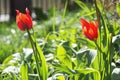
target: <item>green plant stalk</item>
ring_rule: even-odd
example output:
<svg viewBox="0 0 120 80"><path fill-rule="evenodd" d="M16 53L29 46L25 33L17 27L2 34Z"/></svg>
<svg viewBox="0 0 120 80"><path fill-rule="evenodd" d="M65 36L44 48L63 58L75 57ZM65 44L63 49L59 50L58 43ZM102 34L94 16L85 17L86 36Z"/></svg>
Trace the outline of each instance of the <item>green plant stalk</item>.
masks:
<svg viewBox="0 0 120 80"><path fill-rule="evenodd" d="M97 1L96 0L94 0L95 8L96 8L96 15L97 15L97 19L100 25L102 24L100 23L100 18L102 20L102 23L103 23L104 33L105 33L105 37L107 37L106 28L105 27L104 19L103 18L102 15L97 5ZM101 73L101 79L104 80L105 74L106 73L105 70L107 69L105 68L105 70L104 69L103 70L101 69L102 61L101 62L102 54L101 54L101 50L99 49L100 50L100 54L99 55L100 57L99 58L100 58L100 65L99 65L99 68ZM102 35L101 35L101 30L102 30L101 27L99 28L100 29L100 42L102 41L102 38L101 37ZM101 43L100 43L100 46L101 46ZM105 62L106 63L106 61ZM102 71L104 71L102 72ZM103 54L104 55L104 54Z"/></svg>
<svg viewBox="0 0 120 80"><path fill-rule="evenodd" d="M27 27L27 32L30 40L33 51L36 63L36 67L38 72L39 77L38 75L39 80L40 80L40 71L39 64L38 60L39 62L37 55L35 47L35 42L34 42L28 29Z"/></svg>
<svg viewBox="0 0 120 80"><path fill-rule="evenodd" d="M25 27L28 34L28 38L29 36L30 41L33 51L36 63L36 65L37 71L39 76L38 77L39 80L42 80L40 78L41 74L40 73L40 68L38 60L39 62L39 60L37 56L37 53L36 50L37 52L36 47L36 41L32 39L34 38L31 37L31 35L28 28L24 23L22 20L21 21L24 26L24 29ZM33 33L34 31L32 27ZM35 37L35 34L34 35Z"/></svg>
<svg viewBox="0 0 120 80"><path fill-rule="evenodd" d="M64 21L64 18L66 13L68 2L68 0L66 0L66 1L63 14L62 16L62 20L60 26L60 31L62 29Z"/></svg>
<svg viewBox="0 0 120 80"><path fill-rule="evenodd" d="M110 72L109 77L111 78L111 74L112 72L111 68L112 58L113 48L114 47L110 46L110 51L109 62L110 70L109 74ZM110 80L111 80L111 79L110 79Z"/></svg>
<svg viewBox="0 0 120 80"><path fill-rule="evenodd" d="M97 41L94 41L94 42L96 45L98 49L101 53L104 53L97 43Z"/></svg>
<svg viewBox="0 0 120 80"><path fill-rule="evenodd" d="M96 9L97 18L99 22L100 25L100 18L103 24L103 28L105 36L104 35L106 42L105 40L105 45L108 47L104 54L101 56L106 56L106 58L104 60L105 64L108 64L108 66L107 66L103 69L102 80L108 79L106 80L111 80L111 60L112 62L111 55L113 53L110 53L114 51L112 50L111 46L112 48L111 44L112 46L111 41L111 36L109 36L109 31L108 33L107 27L105 23L104 19L97 5L97 4L96 0L94 0L95 2L94 1ZM100 29L100 43L102 41L101 34L101 26ZM107 57L106 55L107 53ZM106 77L105 75L106 73ZM110 38L109 39L109 37L110 37ZM106 53L106 54L105 55L105 53ZM105 70L104 71L104 69L105 69Z"/></svg>
<svg viewBox="0 0 120 80"><path fill-rule="evenodd" d="M55 22L56 24L55 15L55 9L56 9L54 4L53 11L53 18L52 23L53 21L52 29L53 27L53 32L55 32Z"/></svg>
<svg viewBox="0 0 120 80"><path fill-rule="evenodd" d="M40 79L43 80L47 80L47 76L48 70L46 62L46 60L43 53L41 49L37 43L35 37L34 39L35 35L34 34L34 38L32 35L31 38L34 43L33 43L35 48L36 54L36 58L38 63L36 64L38 64L38 68L40 71L38 72L42 72L40 74Z"/></svg>
<svg viewBox="0 0 120 80"><path fill-rule="evenodd" d="M94 42L96 45L98 49L99 53L98 57L99 59L99 70L101 73L102 69L101 67L102 63L102 54L104 54L104 53L98 44L97 41L94 41ZM103 76L101 76L101 80L102 78ZM100 74L102 75L102 73Z"/></svg>
<svg viewBox="0 0 120 80"><path fill-rule="evenodd" d="M36 43L37 45L36 40L31 37L33 43L36 53L36 59L39 60L40 59L40 55L37 55L37 53L39 53L36 47ZM35 38L34 30L32 27L33 35ZM30 36L31 36L31 35L30 34Z"/></svg>
<svg viewBox="0 0 120 80"><path fill-rule="evenodd" d="M97 19L100 25L100 19L102 20L104 31L106 37L107 35L106 28L105 27L105 23L101 13L97 5L97 1L95 0L94 1L96 10L97 18ZM101 30L101 27L100 28Z"/></svg>
<svg viewBox="0 0 120 80"><path fill-rule="evenodd" d="M108 51L107 56L108 54L107 58L108 56L108 73L107 73L109 80L111 80L111 71L112 73L111 68L112 56L113 51L112 42L112 36L113 35L109 34L108 39Z"/></svg>
<svg viewBox="0 0 120 80"><path fill-rule="evenodd" d="M46 43L49 37L52 33L50 31L45 38L44 42L45 40L45 43ZM44 49L44 48L46 44L44 44L43 43L42 49Z"/></svg>
<svg viewBox="0 0 120 80"><path fill-rule="evenodd" d="M97 1L95 0L94 1L96 12L97 20L99 24L99 27L100 25L100 20L101 14L97 5ZM104 52L100 49L102 48L99 48L101 47L101 43L100 44L100 47L99 47L96 41L95 42L96 45L100 51L99 56L99 63L100 61L99 69L101 73L101 68L102 60L101 62L102 54L100 53ZM100 41L101 42L101 27L100 26L99 29L100 33L99 31L100 35L100 40L99 38ZM101 75L101 80L103 76L102 77L102 72ZM104 72L103 71L103 73L104 73Z"/></svg>

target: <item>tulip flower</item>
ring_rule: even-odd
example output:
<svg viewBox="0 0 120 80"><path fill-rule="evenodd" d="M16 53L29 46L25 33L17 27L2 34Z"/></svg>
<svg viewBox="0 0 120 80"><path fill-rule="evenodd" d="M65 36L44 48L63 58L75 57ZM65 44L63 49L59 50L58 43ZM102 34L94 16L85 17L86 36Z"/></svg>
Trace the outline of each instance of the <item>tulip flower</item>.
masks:
<svg viewBox="0 0 120 80"><path fill-rule="evenodd" d="M30 15L30 10L29 12L28 8L26 8L26 14L21 13L19 10L16 10L17 15L16 16L16 23L21 31L25 31L27 29L32 29L32 25L33 25L31 16Z"/></svg>
<svg viewBox="0 0 120 80"><path fill-rule="evenodd" d="M80 18L80 22L81 20L83 34L89 39L94 41L95 40L98 38L98 22L97 21L93 21L89 22L82 18Z"/></svg>

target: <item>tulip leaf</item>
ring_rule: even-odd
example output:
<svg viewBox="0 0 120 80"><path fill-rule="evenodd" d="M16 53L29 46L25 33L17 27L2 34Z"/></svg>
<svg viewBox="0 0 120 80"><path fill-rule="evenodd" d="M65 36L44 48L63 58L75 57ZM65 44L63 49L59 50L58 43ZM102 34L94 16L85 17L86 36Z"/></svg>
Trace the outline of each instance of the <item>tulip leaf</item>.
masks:
<svg viewBox="0 0 120 80"><path fill-rule="evenodd" d="M36 46L36 47L39 53L38 57L39 56L38 58L41 58L38 60L41 60L41 64L40 71L42 74L41 73L42 79L43 80L47 80L47 77L48 69L45 57L41 49L38 45L37 43Z"/></svg>
<svg viewBox="0 0 120 80"><path fill-rule="evenodd" d="M100 75L99 71L96 70L92 68L86 68L84 69L79 69L75 70L76 72L76 74L80 74L81 73L87 75L85 74L94 73L96 74L96 79L99 80L100 80Z"/></svg>
<svg viewBox="0 0 120 80"><path fill-rule="evenodd" d="M72 62L69 55L67 55L66 51L63 46L60 45L57 49L57 57L59 60L61 62L70 68L72 68Z"/></svg>
<svg viewBox="0 0 120 80"><path fill-rule="evenodd" d="M14 58L11 54L10 56L6 58L3 62L3 64L8 64L6 63L10 62L10 60L12 60Z"/></svg>
<svg viewBox="0 0 120 80"><path fill-rule="evenodd" d="M22 77L22 80L28 80L28 68L27 63L23 62L20 68L20 72Z"/></svg>
<svg viewBox="0 0 120 80"><path fill-rule="evenodd" d="M93 62L97 55L97 50L89 49L85 49L87 50L83 50L77 53L77 58L78 64L80 67L89 66L91 66L89 65Z"/></svg>
<svg viewBox="0 0 120 80"><path fill-rule="evenodd" d="M56 70L61 71L68 74L73 74L72 70L68 68L69 67L63 64L57 63L55 62L53 65L53 66Z"/></svg>
<svg viewBox="0 0 120 80"><path fill-rule="evenodd" d="M3 62L3 64L15 64L19 62L20 61L21 63L21 57L20 53L16 53L6 58Z"/></svg>

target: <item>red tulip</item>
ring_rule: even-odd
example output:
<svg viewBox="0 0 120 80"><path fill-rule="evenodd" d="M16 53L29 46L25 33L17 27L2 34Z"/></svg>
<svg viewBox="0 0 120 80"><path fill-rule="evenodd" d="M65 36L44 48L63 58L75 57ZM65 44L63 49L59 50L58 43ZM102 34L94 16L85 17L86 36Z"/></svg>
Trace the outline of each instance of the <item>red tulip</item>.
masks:
<svg viewBox="0 0 120 80"><path fill-rule="evenodd" d="M98 22L97 21L87 22L85 19L81 18L80 19L82 25L82 29L83 33L88 39L92 40L96 40L98 37Z"/></svg>
<svg viewBox="0 0 120 80"><path fill-rule="evenodd" d="M17 13L16 18L16 23L18 26L20 30L25 31L27 29L32 29L32 24L33 26L31 15L30 17L30 13L27 7L26 9L26 14L21 13L19 10L16 10Z"/></svg>

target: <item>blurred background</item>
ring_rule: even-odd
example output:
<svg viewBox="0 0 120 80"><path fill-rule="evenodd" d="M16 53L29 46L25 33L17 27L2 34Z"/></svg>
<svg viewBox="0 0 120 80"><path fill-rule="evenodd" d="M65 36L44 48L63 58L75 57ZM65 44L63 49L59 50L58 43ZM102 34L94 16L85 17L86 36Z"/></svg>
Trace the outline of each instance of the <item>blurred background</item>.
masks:
<svg viewBox="0 0 120 80"><path fill-rule="evenodd" d="M15 19L15 14L16 16L15 10L17 10L17 9L24 13L25 12L25 8L28 7L31 12L32 17L35 18L40 19L37 17L43 17L45 19L47 14L46 11L47 11L54 7L59 10L63 9L65 4L66 0L0 0L0 22L7 21L9 21L11 19ZM74 9L76 5L75 4L72 0L68 0L69 6L68 4L68 9L72 10L73 9ZM87 2L92 2L92 0L81 0Z"/></svg>

